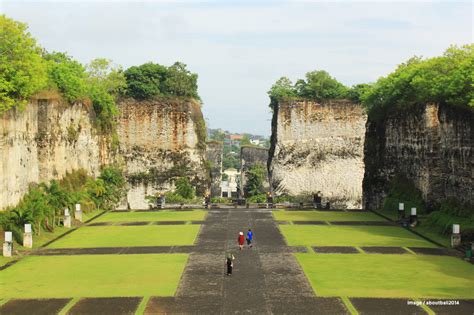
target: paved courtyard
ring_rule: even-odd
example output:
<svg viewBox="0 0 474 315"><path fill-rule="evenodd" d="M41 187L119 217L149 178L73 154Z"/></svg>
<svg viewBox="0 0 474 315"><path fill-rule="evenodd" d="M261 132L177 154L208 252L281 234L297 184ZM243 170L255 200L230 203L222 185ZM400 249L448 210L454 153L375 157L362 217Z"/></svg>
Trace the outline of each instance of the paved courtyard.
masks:
<svg viewBox="0 0 474 315"><path fill-rule="evenodd" d="M474 266L462 261L454 252L441 248L371 213L363 212L273 211L266 209L228 209L203 211L109 212L45 247L0 270L0 314L154 314L158 313L275 314L474 314ZM237 236L240 231L245 232L249 227L255 232L254 248L238 251ZM406 301L458 301L460 305L415 306ZM225 255L230 251L236 257L233 276L225 276Z"/></svg>

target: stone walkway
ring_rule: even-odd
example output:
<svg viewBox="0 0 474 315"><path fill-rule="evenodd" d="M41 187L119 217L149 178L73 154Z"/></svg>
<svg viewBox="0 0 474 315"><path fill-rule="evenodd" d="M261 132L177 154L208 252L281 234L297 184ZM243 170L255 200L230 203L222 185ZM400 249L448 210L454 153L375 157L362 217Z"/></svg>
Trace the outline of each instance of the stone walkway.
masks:
<svg viewBox="0 0 474 315"><path fill-rule="evenodd" d="M346 314L347 312L340 298L317 298L303 272L283 238L269 210L245 209L216 209L209 212L199 234L197 242L193 252L190 256L175 298L154 298L149 301L146 313L166 312L219 313L231 314L252 313L256 314L273 313L301 313ZM254 248L238 251L237 238L240 231L245 233L249 227L255 232ZM234 272L232 276L225 276L225 256L226 252L232 252L236 258L234 265Z"/></svg>

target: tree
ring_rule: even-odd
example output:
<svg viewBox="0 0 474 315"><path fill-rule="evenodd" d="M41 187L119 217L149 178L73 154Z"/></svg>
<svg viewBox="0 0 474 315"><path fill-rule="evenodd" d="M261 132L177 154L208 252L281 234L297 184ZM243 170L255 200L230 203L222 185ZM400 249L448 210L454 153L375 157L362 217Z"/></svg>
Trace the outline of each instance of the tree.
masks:
<svg viewBox="0 0 474 315"><path fill-rule="evenodd" d="M98 58L93 60L88 64L86 66L87 80L90 85L98 86L102 89L106 91L111 94L116 95L127 87L126 79L121 67L113 64L111 60L103 58Z"/></svg>
<svg viewBox="0 0 474 315"><path fill-rule="evenodd" d="M357 84L353 86L347 91L347 98L353 101L354 102L358 102L358 103L362 102L366 95L369 93L372 86L371 84Z"/></svg>
<svg viewBox="0 0 474 315"><path fill-rule="evenodd" d="M51 53L44 53L44 57L48 62L48 73L50 80L50 85L55 88L57 88L68 102L73 102L80 99L85 98L87 94L86 75L84 66L65 53L59 52L55 52Z"/></svg>
<svg viewBox="0 0 474 315"><path fill-rule="evenodd" d="M16 105L24 106L27 103L30 96L45 87L47 82L46 64L41 57L41 50L35 41L27 31L27 25L8 18L4 15L0 15L0 114Z"/></svg>
<svg viewBox="0 0 474 315"><path fill-rule="evenodd" d="M175 184L176 188L176 194L177 194L186 199L193 199L195 196L195 192L193 187L190 183L188 179L186 177L182 177L177 179Z"/></svg>
<svg viewBox="0 0 474 315"><path fill-rule="evenodd" d="M302 97L316 100L320 101L329 99L333 99L344 98L347 93L347 89L344 85L333 78L325 71L314 71L306 73L306 81L300 80L298 81L296 86L297 94Z"/></svg>
<svg viewBox="0 0 474 315"><path fill-rule="evenodd" d="M385 77L380 78L368 92L364 94L363 103L368 110L370 119L382 119L388 112L405 109L417 104L425 104L431 102L449 105L474 108L474 88L473 84L474 62L474 44L459 47L453 46L446 50L443 56L423 60L419 57L414 57L398 66L394 72Z"/></svg>
<svg viewBox="0 0 474 315"><path fill-rule="evenodd" d="M163 84L166 77L167 69L165 66L149 62L139 66L133 66L129 68L124 72L126 80L127 86L126 94L131 97L138 99L145 99L154 97L160 95L164 89Z"/></svg>
<svg viewBox="0 0 474 315"><path fill-rule="evenodd" d="M272 85L271 89L267 92L270 97L275 99L277 100L289 98L297 96L296 95L296 91L294 86L290 79L286 77L281 77Z"/></svg>
<svg viewBox="0 0 474 315"><path fill-rule="evenodd" d="M199 99L197 92L197 74L193 73L186 69L186 64L180 62L176 62L168 68L165 81L164 82L164 90L165 94L176 96L192 97L198 99Z"/></svg>
<svg viewBox="0 0 474 315"><path fill-rule="evenodd" d="M252 166L246 174L246 183L244 188L245 196L249 197L260 194L264 192L263 184L266 174L265 168L261 164L257 164Z"/></svg>

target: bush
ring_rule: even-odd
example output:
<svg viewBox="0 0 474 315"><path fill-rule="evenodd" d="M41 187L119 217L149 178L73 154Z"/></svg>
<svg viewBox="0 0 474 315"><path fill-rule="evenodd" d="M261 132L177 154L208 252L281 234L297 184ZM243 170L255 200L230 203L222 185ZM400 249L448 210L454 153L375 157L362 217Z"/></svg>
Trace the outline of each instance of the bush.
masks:
<svg viewBox="0 0 474 315"><path fill-rule="evenodd" d="M229 198L221 197L212 197L211 199L211 203L223 203L225 204L230 203L233 201Z"/></svg>
<svg viewBox="0 0 474 315"><path fill-rule="evenodd" d="M266 171L263 165L257 164L251 167L246 174L246 183L244 189L245 196L252 196L264 193L263 183L266 175Z"/></svg>
<svg viewBox="0 0 474 315"><path fill-rule="evenodd" d="M185 203L190 200L185 198L179 194L174 192L168 192L165 194L166 202L171 203Z"/></svg>
<svg viewBox="0 0 474 315"><path fill-rule="evenodd" d="M32 224L33 232L38 235L44 230L49 231L53 231L56 223L55 216L62 215L64 208L73 209L76 203L80 203L84 212L87 212L99 208L105 210L111 209L120 199L124 191L125 180L118 169L112 167L108 167L103 169L99 178L95 180L87 174L84 170L80 170L69 173L61 180L53 180L48 184L42 184L30 187L28 192L17 206L0 214L0 223L3 229L13 231L17 242L21 243L24 224L28 223Z"/></svg>
<svg viewBox="0 0 474 315"><path fill-rule="evenodd" d="M427 212L426 211L425 203L422 197L420 190L416 188L412 182L406 178L399 175L394 177L390 184L390 188L388 193L384 200L383 205L383 210L389 212L396 213L398 210L398 203L404 203L405 210L409 210L414 206L419 214Z"/></svg>
<svg viewBox="0 0 474 315"><path fill-rule="evenodd" d="M176 188L175 193L185 199L190 200L194 198L195 196L195 191L192 185L190 184L189 180L185 177L181 177L176 180L175 184Z"/></svg>
<svg viewBox="0 0 474 315"><path fill-rule="evenodd" d="M247 197L247 202L252 203L265 203L267 202L267 198L266 194L257 194L252 196L248 198Z"/></svg>

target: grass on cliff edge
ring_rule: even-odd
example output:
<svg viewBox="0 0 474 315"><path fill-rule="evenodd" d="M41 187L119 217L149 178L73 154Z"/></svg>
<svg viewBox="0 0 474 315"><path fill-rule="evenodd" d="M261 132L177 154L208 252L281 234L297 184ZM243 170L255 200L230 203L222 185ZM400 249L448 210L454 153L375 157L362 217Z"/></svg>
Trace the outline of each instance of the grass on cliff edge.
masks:
<svg viewBox="0 0 474 315"><path fill-rule="evenodd" d="M288 245L293 246L394 246L401 247L405 246L422 247L436 247L435 245L422 239L400 227L382 226L318 226L296 225L279 225L280 228L287 241Z"/></svg>
<svg viewBox="0 0 474 315"><path fill-rule="evenodd" d="M354 211L350 212L340 212L318 211L273 211L273 215L275 220L284 221L386 221L381 217L369 212L358 212Z"/></svg>
<svg viewBox="0 0 474 315"><path fill-rule="evenodd" d="M131 296L173 296L176 290L187 260L188 254L138 254L136 255L87 255L65 256L32 256L26 257L16 264L0 272L0 290L3 298L55 298L78 297L108 297Z"/></svg>
<svg viewBox="0 0 474 315"><path fill-rule="evenodd" d="M193 244L200 229L200 225L181 225L161 226L153 225L151 226L117 226L83 227L49 245L48 248L84 248L107 247L161 246L168 246L189 245Z"/></svg>
<svg viewBox="0 0 474 315"><path fill-rule="evenodd" d="M100 217L92 222L121 222L144 221L195 221L204 220L205 216L207 212L202 210L196 210L192 211L170 211L130 212L110 212Z"/></svg>
<svg viewBox="0 0 474 315"><path fill-rule="evenodd" d="M318 296L380 297L393 298L459 298L474 299L474 266L457 258L444 256L416 255L346 254L314 254L298 253L294 255L302 267L314 290Z"/></svg>

